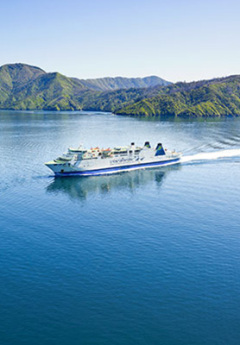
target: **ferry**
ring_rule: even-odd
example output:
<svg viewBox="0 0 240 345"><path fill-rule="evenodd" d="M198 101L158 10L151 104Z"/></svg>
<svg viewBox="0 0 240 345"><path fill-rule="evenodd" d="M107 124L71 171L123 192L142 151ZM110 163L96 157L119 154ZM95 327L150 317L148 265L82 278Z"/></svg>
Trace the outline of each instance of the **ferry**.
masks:
<svg viewBox="0 0 240 345"><path fill-rule="evenodd" d="M111 148L101 148L97 147L89 149L85 149L82 144L77 148L69 148L66 153L52 161L45 163L46 166L53 171L56 176L68 176L79 175L83 176L102 175L110 174L133 170L159 167L159 166L175 164L179 162L182 155L181 153L164 149L162 144L158 143L155 148L151 147L150 142L146 141L143 147L136 146L134 142L127 146L122 146Z"/></svg>

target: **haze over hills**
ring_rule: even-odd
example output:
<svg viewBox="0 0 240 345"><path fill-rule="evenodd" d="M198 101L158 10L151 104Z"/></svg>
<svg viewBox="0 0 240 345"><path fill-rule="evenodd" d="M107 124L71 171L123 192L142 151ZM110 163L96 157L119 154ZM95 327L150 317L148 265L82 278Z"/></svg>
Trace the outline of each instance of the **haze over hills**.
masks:
<svg viewBox="0 0 240 345"><path fill-rule="evenodd" d="M101 91L132 88L143 88L156 86L158 85L165 86L170 84L170 82L156 76L148 76L150 77L138 78L127 78L121 77L109 78L111 77L92 79L85 79L87 80L80 79L81 82L86 88Z"/></svg>
<svg viewBox="0 0 240 345"><path fill-rule="evenodd" d="M85 79L70 78L58 73L47 73L40 68L23 64L11 64L0 67L0 109L31 110L87 110L108 111L123 115L146 116L181 116L185 117L208 116L225 116L229 115L240 116L240 75L188 83L178 83L172 84L158 77L153 76L144 78L124 78L120 77L112 78Z"/></svg>

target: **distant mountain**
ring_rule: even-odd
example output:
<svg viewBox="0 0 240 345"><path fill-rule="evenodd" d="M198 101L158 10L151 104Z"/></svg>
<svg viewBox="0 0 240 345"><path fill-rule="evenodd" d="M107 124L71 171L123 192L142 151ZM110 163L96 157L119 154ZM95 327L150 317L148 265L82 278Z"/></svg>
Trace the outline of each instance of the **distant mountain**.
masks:
<svg viewBox="0 0 240 345"><path fill-rule="evenodd" d="M158 94L151 94L144 96L132 104L127 104L116 110L116 114L154 116L168 116L191 117L225 116L240 116L240 75L222 78L189 83L178 83L159 89Z"/></svg>
<svg viewBox="0 0 240 345"><path fill-rule="evenodd" d="M240 76L230 76L230 77L187 83L178 83L169 85L164 87L158 86L142 89L132 89L103 92L96 94L85 94L80 101L84 110L95 110L110 111L120 115L145 116L165 116L192 117L229 116L240 116Z"/></svg>
<svg viewBox="0 0 240 345"><path fill-rule="evenodd" d="M156 76L148 76L150 77L140 78L126 78L120 77L110 78L110 77L94 79L80 80L81 82L86 88L101 91L113 90L122 89L137 88L141 88L152 87L158 85L165 86L170 84L170 82Z"/></svg>
<svg viewBox="0 0 240 345"><path fill-rule="evenodd" d="M0 109L37 109L60 110L78 110L83 108L83 97L85 102L95 91L97 96L100 91L106 91L120 88L125 89L134 86L140 88L152 85L167 85L170 83L158 77L134 78L110 78L90 79L86 80L74 78L69 78L59 73L47 73L40 68L19 63L7 65L0 67Z"/></svg>
<svg viewBox="0 0 240 345"><path fill-rule="evenodd" d="M6 109L33 110L37 109L50 110L92 110L113 112L120 115L147 116L175 116L184 117L217 116L240 116L240 76L236 75L224 78L205 80L189 83L178 83L172 84L157 77L135 78L105 78L84 80L75 78L69 78L59 73L47 73L40 68L23 64L13 64L0 67L0 109Z"/></svg>

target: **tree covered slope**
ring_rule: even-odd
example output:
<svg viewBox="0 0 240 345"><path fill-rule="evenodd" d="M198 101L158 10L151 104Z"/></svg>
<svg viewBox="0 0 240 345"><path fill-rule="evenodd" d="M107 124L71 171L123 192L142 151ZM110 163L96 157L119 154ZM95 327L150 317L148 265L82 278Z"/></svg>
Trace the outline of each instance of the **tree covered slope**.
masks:
<svg viewBox="0 0 240 345"><path fill-rule="evenodd" d="M10 65L5 65L0 67L0 104L4 102L6 100L13 90L35 79L39 76L45 74L45 72L41 69L37 67L25 65L23 64L8 64Z"/></svg>
<svg viewBox="0 0 240 345"><path fill-rule="evenodd" d="M116 111L117 114L155 116L169 116L171 115L183 117L193 117L226 116L231 115L236 116L240 116L240 76L232 76L227 78L215 79L208 81L203 81L192 83L179 83L171 85L165 88L159 89L158 95L148 97L144 97L138 101L122 107Z"/></svg>
<svg viewBox="0 0 240 345"><path fill-rule="evenodd" d="M32 110L36 109L55 110L79 110L85 107L100 109L105 107L110 111L116 108L111 106L111 96L107 96L108 90L127 89L133 86L140 88L152 85L168 85L169 83L158 77L134 78L106 78L83 80L75 78L69 78L59 73L47 73L39 68L23 64L13 64L0 67L0 109L27 109ZM115 102L118 108L121 103L121 98ZM106 106L109 99L110 103Z"/></svg>
<svg viewBox="0 0 240 345"><path fill-rule="evenodd" d="M33 110L37 109L50 110L90 110L109 111L121 115L146 116L167 116L194 117L240 115L240 75L188 83L179 83L171 84L157 77L135 78L105 78L84 80L75 78L69 78L59 73L47 73L37 67L19 64L0 66L0 109Z"/></svg>

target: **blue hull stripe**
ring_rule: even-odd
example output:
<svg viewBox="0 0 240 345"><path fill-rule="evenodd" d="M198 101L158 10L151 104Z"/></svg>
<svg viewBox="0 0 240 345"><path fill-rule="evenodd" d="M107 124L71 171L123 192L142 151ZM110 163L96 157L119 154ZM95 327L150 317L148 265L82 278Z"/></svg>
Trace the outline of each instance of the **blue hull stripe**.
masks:
<svg viewBox="0 0 240 345"><path fill-rule="evenodd" d="M86 176L94 176L115 173L128 170L134 170L138 169L155 167L164 165L168 165L179 162L181 158L177 158L177 159L170 160L158 162L144 163L143 164L129 165L116 167L104 168L105 169L91 170L81 171L71 172L55 173L56 176L73 176L77 175Z"/></svg>

